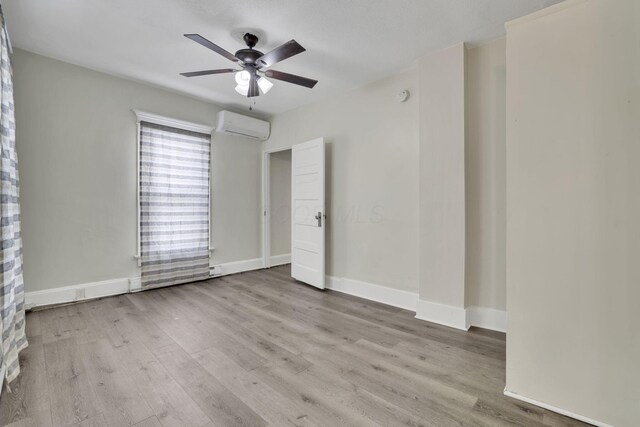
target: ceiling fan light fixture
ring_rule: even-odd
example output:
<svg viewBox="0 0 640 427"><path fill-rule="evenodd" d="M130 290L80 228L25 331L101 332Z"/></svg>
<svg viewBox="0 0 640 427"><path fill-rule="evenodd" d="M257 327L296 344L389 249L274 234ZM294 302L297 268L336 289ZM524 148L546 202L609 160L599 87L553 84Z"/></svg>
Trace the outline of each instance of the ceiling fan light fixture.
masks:
<svg viewBox="0 0 640 427"><path fill-rule="evenodd" d="M250 81L251 75L247 70L243 70L238 72L235 74L235 80L239 86L246 86L248 87Z"/></svg>
<svg viewBox="0 0 640 427"><path fill-rule="evenodd" d="M236 92L243 96L248 96L249 86L248 84L245 85L237 85L235 88Z"/></svg>
<svg viewBox="0 0 640 427"><path fill-rule="evenodd" d="M273 65L305 51L303 47L293 39L287 42L265 54L254 49L258 41L258 37L253 34L245 33L244 40L248 48L238 50L234 55L198 34L185 34L186 37L237 64L242 70L230 68L222 69L205 70L180 74L186 77L193 77L219 74L232 73L237 84L235 91L241 95L250 98L265 94L271 90L273 83L260 74L268 75L272 79L278 80L309 88L313 88L317 82L316 80L274 70L269 67ZM269 68L265 72L264 68Z"/></svg>
<svg viewBox="0 0 640 427"><path fill-rule="evenodd" d="M265 94L273 87L273 83L264 77L262 77L262 76L258 78L257 82L262 93Z"/></svg>

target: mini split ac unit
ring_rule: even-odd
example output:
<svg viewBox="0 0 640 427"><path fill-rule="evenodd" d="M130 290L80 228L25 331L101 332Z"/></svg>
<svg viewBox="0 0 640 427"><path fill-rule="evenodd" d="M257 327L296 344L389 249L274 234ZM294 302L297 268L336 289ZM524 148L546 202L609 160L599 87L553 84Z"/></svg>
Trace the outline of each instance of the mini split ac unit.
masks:
<svg viewBox="0 0 640 427"><path fill-rule="evenodd" d="M269 137L270 129L270 123L265 121L242 115L228 111L220 111L217 116L217 124L216 131L222 133L233 135L242 136L255 139L265 140Z"/></svg>

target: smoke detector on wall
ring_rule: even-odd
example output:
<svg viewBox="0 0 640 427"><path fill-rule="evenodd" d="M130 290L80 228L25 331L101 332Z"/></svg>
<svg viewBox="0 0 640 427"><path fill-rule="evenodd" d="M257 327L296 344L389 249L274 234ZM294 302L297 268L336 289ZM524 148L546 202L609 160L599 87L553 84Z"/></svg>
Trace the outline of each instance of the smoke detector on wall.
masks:
<svg viewBox="0 0 640 427"><path fill-rule="evenodd" d="M396 95L399 102L401 102L401 103L406 101L409 99L410 93L408 90L402 90Z"/></svg>

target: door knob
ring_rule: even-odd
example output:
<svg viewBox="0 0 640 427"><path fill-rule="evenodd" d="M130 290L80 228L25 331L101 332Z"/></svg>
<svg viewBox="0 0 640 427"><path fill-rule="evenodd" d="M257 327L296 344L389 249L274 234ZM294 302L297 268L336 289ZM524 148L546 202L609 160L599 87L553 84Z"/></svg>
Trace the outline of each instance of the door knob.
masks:
<svg viewBox="0 0 640 427"><path fill-rule="evenodd" d="M318 222L318 227L322 227L322 216L323 216L321 212L318 212L315 217L315 218Z"/></svg>

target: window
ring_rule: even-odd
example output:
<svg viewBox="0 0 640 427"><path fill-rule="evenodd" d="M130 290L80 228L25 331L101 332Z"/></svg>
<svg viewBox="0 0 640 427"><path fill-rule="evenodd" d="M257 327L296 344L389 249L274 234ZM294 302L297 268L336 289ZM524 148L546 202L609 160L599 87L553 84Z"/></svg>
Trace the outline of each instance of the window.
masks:
<svg viewBox="0 0 640 427"><path fill-rule="evenodd" d="M160 120L146 121L150 118L138 114L139 120L139 252L143 287L156 287L207 279L209 275L210 195L210 128L199 129L174 120Z"/></svg>

